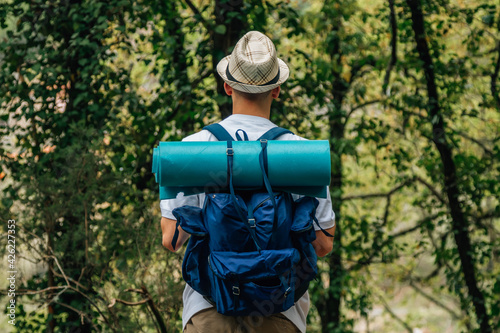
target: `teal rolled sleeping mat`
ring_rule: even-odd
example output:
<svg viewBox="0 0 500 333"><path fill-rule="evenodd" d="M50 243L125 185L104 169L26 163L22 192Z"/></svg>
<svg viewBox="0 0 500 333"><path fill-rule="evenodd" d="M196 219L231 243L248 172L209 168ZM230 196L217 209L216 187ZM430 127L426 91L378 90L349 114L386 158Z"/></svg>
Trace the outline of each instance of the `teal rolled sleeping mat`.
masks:
<svg viewBox="0 0 500 333"><path fill-rule="evenodd" d="M181 191L185 196L194 194L215 192L226 189L228 185L228 174L227 143L223 141L196 142L192 141L182 142L160 142L153 152L152 170L159 186L161 200L175 198ZM270 140L267 147L267 168L268 178L274 191L286 191L292 193L324 198L327 194L327 187L330 183L331 165L329 142L325 140L296 140L292 141L278 140ZM233 159L233 183L235 188L239 190L260 188L264 186L262 172L259 160L259 155L262 149L259 141L234 141L232 145Z"/></svg>

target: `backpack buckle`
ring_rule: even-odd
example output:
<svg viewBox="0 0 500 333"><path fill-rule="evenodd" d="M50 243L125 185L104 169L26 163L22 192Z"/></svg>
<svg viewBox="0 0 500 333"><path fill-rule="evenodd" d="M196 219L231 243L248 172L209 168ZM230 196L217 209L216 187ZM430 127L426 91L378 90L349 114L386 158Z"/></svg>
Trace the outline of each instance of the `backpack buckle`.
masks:
<svg viewBox="0 0 500 333"><path fill-rule="evenodd" d="M239 296L240 294L240 288L236 286L234 286L232 287L233 295Z"/></svg>
<svg viewBox="0 0 500 333"><path fill-rule="evenodd" d="M227 148L226 150L226 154L229 156L233 156L234 154L234 149L232 148Z"/></svg>
<svg viewBox="0 0 500 333"><path fill-rule="evenodd" d="M256 222L254 218L250 218L252 219L248 219L248 222L251 228L255 228L256 226Z"/></svg>

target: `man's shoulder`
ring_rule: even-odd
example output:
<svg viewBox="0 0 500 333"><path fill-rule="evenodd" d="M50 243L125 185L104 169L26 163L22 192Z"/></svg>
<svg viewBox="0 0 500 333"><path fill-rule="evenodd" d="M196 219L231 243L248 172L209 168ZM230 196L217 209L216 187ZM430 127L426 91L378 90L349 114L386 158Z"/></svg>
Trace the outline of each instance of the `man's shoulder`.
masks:
<svg viewBox="0 0 500 333"><path fill-rule="evenodd" d="M218 141L215 137L210 131L206 130L202 130L200 131L185 137L182 141ZM309 140L298 135L290 133L286 133L277 138L277 140ZM248 132L249 136L254 136L259 137L262 133L262 128L259 128L257 133L252 133L256 130L254 128L250 128ZM231 126L227 126L224 122L219 123L231 134L236 131ZM273 126L266 130L273 129L271 128L276 127L276 125ZM242 130L247 130L247 128L242 128Z"/></svg>
<svg viewBox="0 0 500 333"><path fill-rule="evenodd" d="M279 137L278 140L292 140L290 141L297 140L309 140L298 135L294 134L286 133L288 134L284 134Z"/></svg>
<svg viewBox="0 0 500 333"><path fill-rule="evenodd" d="M202 131L197 132L186 137L181 141L213 141L214 136L209 131L205 130L200 130Z"/></svg>

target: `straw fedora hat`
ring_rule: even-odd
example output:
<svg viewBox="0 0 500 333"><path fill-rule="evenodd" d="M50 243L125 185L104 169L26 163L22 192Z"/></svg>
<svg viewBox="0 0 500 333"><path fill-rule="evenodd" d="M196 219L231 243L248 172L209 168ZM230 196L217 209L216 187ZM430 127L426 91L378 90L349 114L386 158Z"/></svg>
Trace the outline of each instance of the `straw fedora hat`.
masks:
<svg viewBox="0 0 500 333"><path fill-rule="evenodd" d="M272 41L265 35L256 31L250 31L241 38L237 43L232 53L221 60L217 66L217 72L228 85L237 90L249 93L260 93L268 91L277 87L286 81L289 75L289 68L282 60L277 57L275 47Z"/></svg>

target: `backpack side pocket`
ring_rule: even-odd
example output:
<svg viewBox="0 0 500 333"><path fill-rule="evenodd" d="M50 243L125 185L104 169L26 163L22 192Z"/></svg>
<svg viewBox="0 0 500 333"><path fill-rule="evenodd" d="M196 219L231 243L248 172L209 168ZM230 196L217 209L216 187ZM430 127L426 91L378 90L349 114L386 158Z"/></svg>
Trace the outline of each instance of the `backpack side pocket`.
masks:
<svg viewBox="0 0 500 333"><path fill-rule="evenodd" d="M210 283L206 277L208 276L208 270L209 238L208 234L204 225L202 211L199 207L189 206L181 206L172 211L182 229L191 235L185 254L182 265L182 275L187 284L191 286L197 292L204 296L210 296Z"/></svg>
<svg viewBox="0 0 500 333"><path fill-rule="evenodd" d="M194 206L189 206L185 205L174 209L172 212L181 228L189 234L194 235L204 236L207 234L207 230L204 224L202 210L201 208Z"/></svg>
<svg viewBox="0 0 500 333"><path fill-rule="evenodd" d="M294 203L294 217L291 232L292 240L295 248L299 250L301 258L299 263L295 268L295 273L298 278L297 289L296 288L295 298L296 302L307 291L310 281L316 276L318 271L317 266L317 256L312 243L316 238L316 234L313 227L313 223L318 203L317 199L310 197L302 197Z"/></svg>

